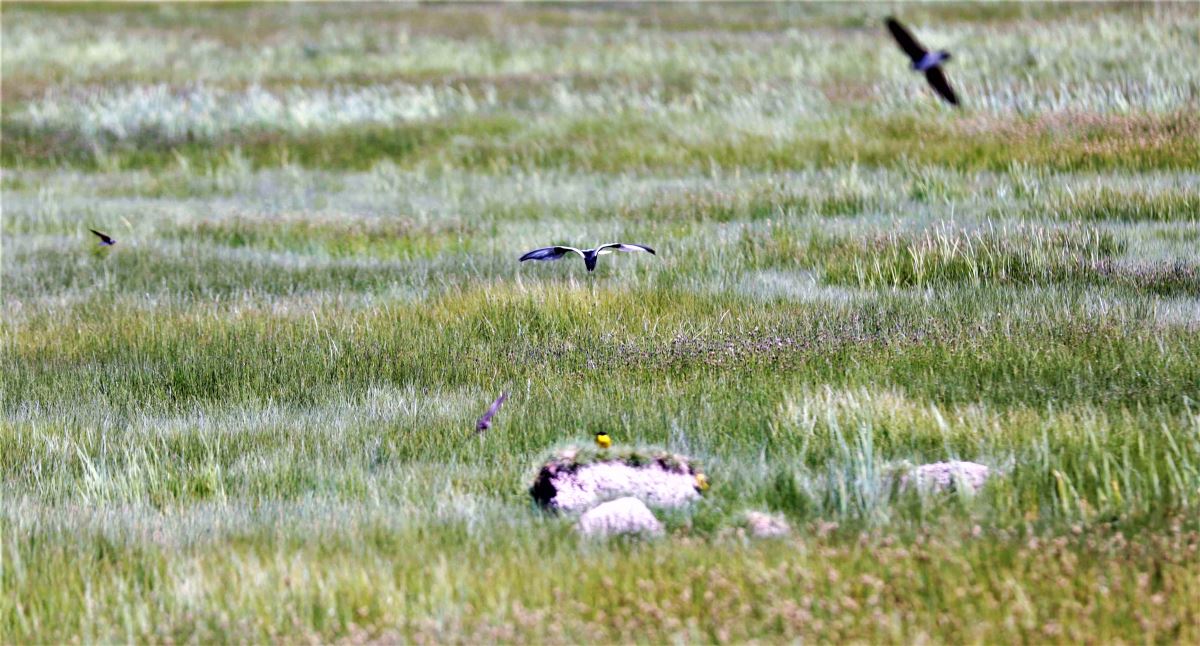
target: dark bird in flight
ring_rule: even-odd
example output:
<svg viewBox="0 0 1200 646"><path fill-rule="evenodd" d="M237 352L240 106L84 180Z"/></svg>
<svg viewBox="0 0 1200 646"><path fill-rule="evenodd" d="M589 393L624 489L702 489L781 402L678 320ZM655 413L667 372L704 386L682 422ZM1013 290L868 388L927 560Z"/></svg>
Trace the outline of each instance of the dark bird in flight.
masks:
<svg viewBox="0 0 1200 646"><path fill-rule="evenodd" d="M951 59L951 55L947 50L928 51L916 40L906 28L893 17L889 17L885 20L887 27L902 50L908 55L912 62L911 66L914 71L924 72L928 82L943 99L953 105L958 106L960 101L948 81L942 69L942 63Z"/></svg>
<svg viewBox="0 0 1200 646"><path fill-rule="evenodd" d="M491 405L483 415L476 423L476 431L481 433L489 429L491 425L491 419L497 412L507 398L507 392L503 392Z"/></svg>
<svg viewBox="0 0 1200 646"><path fill-rule="evenodd" d="M565 246L554 246L535 249L521 256L519 260L523 262L528 260L543 261L557 260L569 253L574 253L583 258L588 272L594 271L599 256L619 251L626 252L646 252L656 256L654 249L644 245L620 243L609 243L590 249L581 250L573 247Z"/></svg>
<svg viewBox="0 0 1200 646"><path fill-rule="evenodd" d="M111 246L115 244L116 240L104 233L97 231L93 229L89 229L92 233L99 237L99 244L102 246Z"/></svg>

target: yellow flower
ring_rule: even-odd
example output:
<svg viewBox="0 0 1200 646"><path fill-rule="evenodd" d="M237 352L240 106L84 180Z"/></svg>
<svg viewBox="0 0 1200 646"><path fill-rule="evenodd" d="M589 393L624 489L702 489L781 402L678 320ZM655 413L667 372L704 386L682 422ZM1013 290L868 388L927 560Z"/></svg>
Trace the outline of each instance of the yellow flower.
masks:
<svg viewBox="0 0 1200 646"><path fill-rule="evenodd" d="M607 449L612 445L612 440L608 433L603 431L595 433L595 442L600 448Z"/></svg>
<svg viewBox="0 0 1200 646"><path fill-rule="evenodd" d="M696 487L700 491L706 491L710 485L709 480L704 473L698 473L695 475Z"/></svg>

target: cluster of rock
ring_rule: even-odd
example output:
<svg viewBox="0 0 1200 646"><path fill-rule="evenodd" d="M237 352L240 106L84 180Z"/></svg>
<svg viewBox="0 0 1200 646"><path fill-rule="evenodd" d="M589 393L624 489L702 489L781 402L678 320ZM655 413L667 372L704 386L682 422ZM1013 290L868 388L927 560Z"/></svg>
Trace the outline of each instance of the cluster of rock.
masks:
<svg viewBox="0 0 1200 646"><path fill-rule="evenodd" d="M579 515L575 528L583 535L600 536L626 534L661 535L665 528L652 509L671 509L684 507L698 500L708 485L707 477L686 457L665 452L602 452L568 449L558 453L541 467L529 492L544 509ZM970 494L978 491L994 473L987 465L965 461L948 461L916 466L897 473L899 489L936 493L962 491ZM760 511L748 511L743 514L739 530L755 538L777 538L789 535L792 529L782 516Z"/></svg>
<svg viewBox="0 0 1200 646"><path fill-rule="evenodd" d="M532 497L544 508L570 513L581 513L576 529L586 535L635 534L661 534L664 528L650 508L668 509L683 507L699 499L703 488L707 486L707 479L687 457L665 452L647 454L634 452L597 454L569 448L557 454L540 469L530 490Z"/></svg>

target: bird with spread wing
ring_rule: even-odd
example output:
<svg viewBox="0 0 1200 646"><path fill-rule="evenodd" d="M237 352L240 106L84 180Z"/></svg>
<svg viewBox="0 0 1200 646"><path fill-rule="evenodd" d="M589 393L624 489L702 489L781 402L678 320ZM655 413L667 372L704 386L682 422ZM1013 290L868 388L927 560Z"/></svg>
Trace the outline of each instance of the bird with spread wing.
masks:
<svg viewBox="0 0 1200 646"><path fill-rule="evenodd" d="M507 392L503 392L491 405L476 423L476 431L480 433L488 430L491 426L491 421L507 398Z"/></svg>
<svg viewBox="0 0 1200 646"><path fill-rule="evenodd" d="M108 235L99 231L92 229L88 229L99 238L98 244L101 246L112 246L116 244L116 240Z"/></svg>
<svg viewBox="0 0 1200 646"><path fill-rule="evenodd" d="M893 17L888 17L886 21L886 25L894 39L911 60L911 66L914 71L923 72L930 86L946 101L955 106L959 106L959 100L955 92L949 83L942 69L942 63L951 59L951 55L947 50L930 51L923 47L907 29L897 20Z"/></svg>
<svg viewBox="0 0 1200 646"><path fill-rule="evenodd" d="M609 243L589 249L582 249L566 246L553 246L536 249L528 252L520 257L519 261L524 262L529 260L540 261L546 261L557 260L571 253L579 255L584 261L587 271L595 271L599 256L609 254L617 251L626 252L645 252L656 256L655 250L645 245L625 243Z"/></svg>

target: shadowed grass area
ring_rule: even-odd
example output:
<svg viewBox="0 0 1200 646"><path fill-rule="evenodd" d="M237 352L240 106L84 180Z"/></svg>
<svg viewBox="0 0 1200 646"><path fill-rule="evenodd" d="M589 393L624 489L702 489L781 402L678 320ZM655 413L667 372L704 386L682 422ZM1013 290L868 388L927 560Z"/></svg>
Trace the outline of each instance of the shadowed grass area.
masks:
<svg viewBox="0 0 1200 646"><path fill-rule="evenodd" d="M664 190L644 202L592 208L549 209L543 204L489 204L487 212L498 219L516 220L547 216L551 212L557 219L576 218L583 220L616 219L626 222L698 222L707 223L769 220L773 218L854 216L866 212L875 206L875 202L861 189L842 187L803 187L808 193L779 185L754 187L741 192L686 190Z"/></svg>
<svg viewBox="0 0 1200 646"><path fill-rule="evenodd" d="M862 117L851 122L809 121L800 133L780 136L712 129L700 138L682 136L677 122L651 120L631 114L570 119L547 127L514 114L426 122L390 128L361 128L310 134L261 133L192 143L147 138L109 146L92 144L65 133L30 128L17 122L5 123L4 165L36 167L63 164L86 168L155 168L183 159L198 167L223 165L234 151L258 167L289 162L312 168L365 170L384 159L408 166L450 166L495 172L565 169L581 172L616 172L652 169L682 171L715 168L778 172L859 163L867 166L934 165L960 170L1007 170L1014 162L1059 171L1135 170L1188 170L1200 165L1200 139L1186 135L1200 126L1192 113L1101 120L1079 127L1060 117L1053 122L1018 119L964 118L960 125L936 125L935 116Z"/></svg>
<svg viewBox="0 0 1200 646"><path fill-rule="evenodd" d="M186 293L201 297L232 297L244 293L285 295L309 293L317 290L342 289L352 292L382 291L396 284L414 284L414 278L429 277L432 268L411 266L400 260L377 260L350 258L325 260L295 254L263 255L255 251L240 253L237 248L198 252L175 245L93 251L87 256L64 252L62 243L52 242L32 249L18 249L11 259L22 267L21 273L12 272L6 285L9 294L18 296L39 294L48 289L72 292L153 292L169 294ZM420 251L411 244L407 250L402 243L386 245L386 250L399 256ZM311 240L305 249L314 248Z"/></svg>
<svg viewBox="0 0 1200 646"><path fill-rule="evenodd" d="M457 119L444 122L426 122L387 128L357 128L326 134L295 136L272 132L249 133L211 141L183 142L161 139L151 132L144 138L107 147L82 140L72 134L30 128L18 123L4 123L6 144L0 158L5 166L78 166L84 168L156 168L175 163L180 159L196 167L216 167L226 164L231 158L242 158L259 167L290 163L312 167L342 169L367 169L382 159L403 162L428 156L454 141L455 137L501 136L518 128L518 120L504 116L491 119Z"/></svg>

